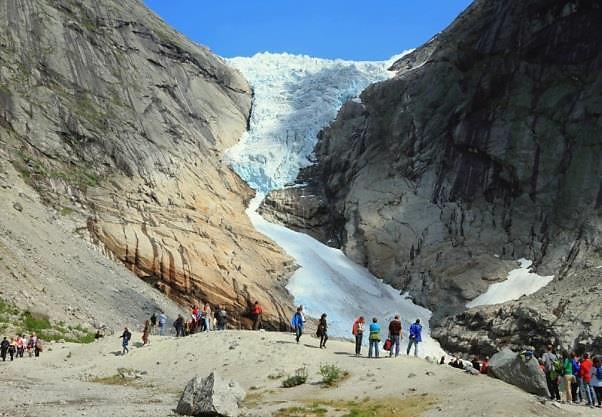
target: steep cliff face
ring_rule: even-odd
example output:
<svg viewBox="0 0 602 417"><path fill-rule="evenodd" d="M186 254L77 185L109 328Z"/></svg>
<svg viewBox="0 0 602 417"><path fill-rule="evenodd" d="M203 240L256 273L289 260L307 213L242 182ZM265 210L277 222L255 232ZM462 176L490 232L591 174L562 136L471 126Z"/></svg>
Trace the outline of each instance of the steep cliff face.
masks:
<svg viewBox="0 0 602 417"><path fill-rule="evenodd" d="M297 179L300 186L273 193L265 202L263 212L298 229L315 228L313 234L342 247L345 253L400 289L409 290L417 302L433 309L436 323L445 315L464 310L464 304L484 291L491 282L502 279L511 267L507 261L521 257L532 259L540 273L553 274L579 288L590 301L595 297L586 285L600 286L602 270L598 268L602 233L602 55L598 46L602 40L602 8L597 1L477 0L444 32L394 65L398 72L396 78L370 86L361 96L362 103L350 102L343 107L334 123L323 131L315 151L317 164L304 170ZM528 299L542 298L555 307L563 292L541 291ZM566 323L574 317L581 325L585 321L559 310L555 320ZM580 277L584 272L596 277L581 284ZM600 321L586 329L600 331Z"/></svg>
<svg viewBox="0 0 602 417"><path fill-rule="evenodd" d="M289 300L282 282L292 262L272 243L254 231L243 211L253 192L221 160L222 151L234 144L246 128L251 104L251 90L242 76L205 48L186 40L135 0L73 1L8 0L0 3L0 144L16 169L38 191L48 205L77 220L79 233L101 246L108 255L122 261L130 270L184 304L207 301L229 305L233 317L244 321L243 314L255 299L264 304L269 323L276 327L287 321Z"/></svg>

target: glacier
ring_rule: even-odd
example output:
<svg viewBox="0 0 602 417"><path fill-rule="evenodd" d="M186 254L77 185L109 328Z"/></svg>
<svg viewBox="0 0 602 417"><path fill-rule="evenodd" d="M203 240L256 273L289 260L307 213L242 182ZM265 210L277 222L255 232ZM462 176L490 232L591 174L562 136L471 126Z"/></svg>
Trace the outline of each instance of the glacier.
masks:
<svg viewBox="0 0 602 417"><path fill-rule="evenodd" d="M271 190L282 188L293 181L301 168L311 164L311 156L319 131L333 121L339 109L347 100L355 99L369 84L387 79L395 74L386 70L393 61L404 54L397 55L389 61L363 62L332 60L286 54L259 53L251 57L230 58L226 61L246 77L254 91L253 107L248 132L243 135L240 142L226 152L225 159L230 165L257 193L246 212L256 229L273 240L300 265L286 285L298 305L302 304L309 316L318 317L324 312L328 314L330 336L350 338L353 320L363 314L368 322L374 316L379 318L385 338L388 322L396 313L401 315L406 342L409 324L419 317L424 330L420 354L438 357L444 354L438 343L431 338L428 324L431 314L429 310L416 305L406 296L374 276L365 268L354 263L339 250L327 246L309 236L266 221L256 211L264 197Z"/></svg>

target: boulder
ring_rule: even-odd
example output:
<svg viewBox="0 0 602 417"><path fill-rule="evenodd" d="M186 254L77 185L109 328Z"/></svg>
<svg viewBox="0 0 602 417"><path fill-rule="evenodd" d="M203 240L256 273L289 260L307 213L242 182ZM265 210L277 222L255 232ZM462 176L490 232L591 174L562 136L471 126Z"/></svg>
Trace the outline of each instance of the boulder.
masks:
<svg viewBox="0 0 602 417"><path fill-rule="evenodd" d="M177 405L176 412L181 415L200 416L205 415L229 417L235 417L240 415L239 403L245 398L245 391L241 388L239 384L233 381L227 381L213 372L205 378L197 376L189 381Z"/></svg>
<svg viewBox="0 0 602 417"><path fill-rule="evenodd" d="M534 358L527 360L522 356L508 349L505 349L492 356L489 362L489 366L488 375L499 379L516 386L530 393L543 396L549 397L549 393L546 382L545 376L539 367L538 361Z"/></svg>

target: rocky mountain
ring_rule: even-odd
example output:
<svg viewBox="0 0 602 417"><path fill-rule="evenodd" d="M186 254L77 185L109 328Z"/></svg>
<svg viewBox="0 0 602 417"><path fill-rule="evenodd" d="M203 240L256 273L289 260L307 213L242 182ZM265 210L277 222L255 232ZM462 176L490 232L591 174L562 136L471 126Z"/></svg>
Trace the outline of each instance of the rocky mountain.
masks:
<svg viewBox="0 0 602 417"><path fill-rule="evenodd" d="M222 152L236 142L247 127L253 93L244 78L205 48L189 41L169 27L136 0L106 0L90 2L71 0L8 0L0 3L0 140L5 196L15 202L20 198L12 174L17 171L26 184L36 190L55 221L73 226L68 230L97 245L108 255L186 307L202 300L228 305L234 323L246 324L244 316L252 302L259 300L265 307L267 325L276 328L288 321L290 299L282 285L293 263L278 247L255 231L243 211L253 191L221 161ZM32 263L27 253L7 249L7 259ZM53 234L41 236L49 254L61 236ZM0 220L8 228L16 216L24 216L26 211L13 210ZM3 285L14 286L14 278L6 270L0 270ZM35 299L50 301L42 290L35 289ZM17 293L14 302L29 302Z"/></svg>
<svg viewBox="0 0 602 417"><path fill-rule="evenodd" d="M340 111L336 120L320 134L315 151L316 164L301 171L296 186L271 193L262 206L263 214L342 248L347 255L434 311L433 322L441 327L433 333L452 351L488 351L505 344L517 345L554 339L563 344L600 347L601 310L597 307L602 277L602 61L600 50L602 7L598 1L477 0L443 32L392 66L398 73L393 79L372 85L361 94L361 102L349 101ZM490 283L504 279L516 259L524 257L533 260L537 272L556 275L554 281L539 292L517 301L494 307L477 307L464 313L466 303L485 291Z"/></svg>

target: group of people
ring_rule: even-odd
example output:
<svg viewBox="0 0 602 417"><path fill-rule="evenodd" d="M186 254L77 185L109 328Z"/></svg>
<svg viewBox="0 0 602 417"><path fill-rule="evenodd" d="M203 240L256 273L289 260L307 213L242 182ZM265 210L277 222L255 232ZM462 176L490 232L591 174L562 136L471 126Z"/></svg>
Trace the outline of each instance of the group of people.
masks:
<svg viewBox="0 0 602 417"><path fill-rule="evenodd" d="M9 341L5 336L0 343L0 358L5 362L8 356L12 362L16 358L23 358L26 351L27 351L29 357L33 356L38 357L43 349L41 340L37 337L36 333L32 333L28 338L24 333L11 338Z"/></svg>
<svg viewBox="0 0 602 417"><path fill-rule="evenodd" d="M545 375L551 399L571 403L585 403L590 406L602 407L602 356L596 356L592 359L588 353L578 355L574 352L557 353L553 346L549 345L539 360L540 366Z"/></svg>
<svg viewBox="0 0 602 417"><path fill-rule="evenodd" d="M356 357L360 357L364 338L364 334L368 334L368 358L379 358L379 348L381 341L381 327L376 317L372 318L372 323L366 325L365 317L361 316L354 321L351 332L355 339L355 353ZM389 356L398 357L401 349L402 331L402 323L399 315L395 315L394 319L390 321L388 328L388 333L383 345L383 349L389 352ZM407 356L414 347L414 356L418 356L418 347L422 340L422 326L418 318L408 329L409 339L406 351ZM297 309L291 320L291 326L295 333L296 342L298 343L303 333L306 321L303 312L303 307L301 304ZM323 313L318 322L316 336L320 339L319 348L326 348L326 343L328 339L328 329L327 314Z"/></svg>

